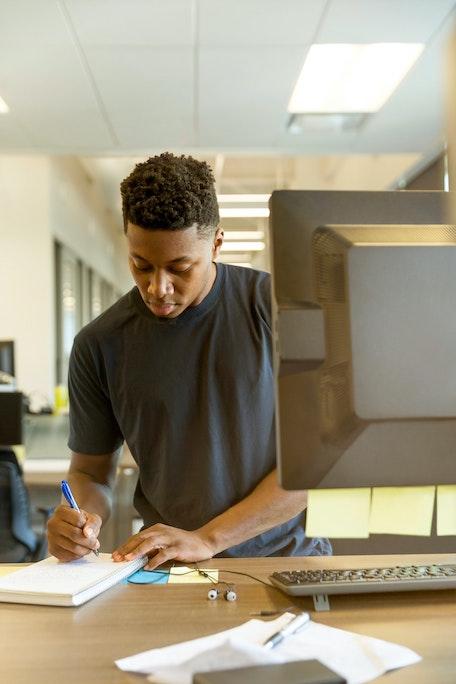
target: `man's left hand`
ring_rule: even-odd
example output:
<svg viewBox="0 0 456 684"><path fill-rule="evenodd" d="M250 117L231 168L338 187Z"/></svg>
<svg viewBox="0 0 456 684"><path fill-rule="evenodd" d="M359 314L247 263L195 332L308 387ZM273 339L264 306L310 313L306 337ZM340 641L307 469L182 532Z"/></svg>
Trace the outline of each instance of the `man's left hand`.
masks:
<svg viewBox="0 0 456 684"><path fill-rule="evenodd" d="M114 561L132 560L140 556L147 555L149 560L145 566L145 570L153 570L167 561L174 560L186 562L196 562L212 558L214 551L207 540L197 531L187 531L162 524L156 524L132 536L122 545L111 554Z"/></svg>

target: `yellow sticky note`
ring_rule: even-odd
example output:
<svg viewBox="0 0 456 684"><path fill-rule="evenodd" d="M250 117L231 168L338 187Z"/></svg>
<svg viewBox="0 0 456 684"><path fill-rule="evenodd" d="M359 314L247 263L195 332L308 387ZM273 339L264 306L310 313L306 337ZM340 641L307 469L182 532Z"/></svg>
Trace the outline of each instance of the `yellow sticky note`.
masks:
<svg viewBox="0 0 456 684"><path fill-rule="evenodd" d="M205 583L213 583L213 581L218 582L218 570L216 570L201 568L201 570L209 575L212 580L200 574L195 569L184 566L177 566L170 569L168 584Z"/></svg>
<svg viewBox="0 0 456 684"><path fill-rule="evenodd" d="M25 458L25 446L23 445L15 445L11 447L16 456L16 457L21 465L23 465Z"/></svg>
<svg viewBox="0 0 456 684"><path fill-rule="evenodd" d="M369 529L371 533L422 536L430 536L431 532L435 490L435 486L426 486L422 487L391 487L373 488Z"/></svg>
<svg viewBox="0 0 456 684"><path fill-rule="evenodd" d="M442 485L437 487L437 536L450 535L456 535L456 485Z"/></svg>
<svg viewBox="0 0 456 684"><path fill-rule="evenodd" d="M369 515L371 494L369 488L350 488L348 489L332 489L312 490L308 491L308 500L306 520L306 535L310 537L322 536L333 538L367 538L369 534Z"/></svg>
<svg viewBox="0 0 456 684"><path fill-rule="evenodd" d="M5 576L23 568L27 566L21 565L6 565L0 564L0 576Z"/></svg>

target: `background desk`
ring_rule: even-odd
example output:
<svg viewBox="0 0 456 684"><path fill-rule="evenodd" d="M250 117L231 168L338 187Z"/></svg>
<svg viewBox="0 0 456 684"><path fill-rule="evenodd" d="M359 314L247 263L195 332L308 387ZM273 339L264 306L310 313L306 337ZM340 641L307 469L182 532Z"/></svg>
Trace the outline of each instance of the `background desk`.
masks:
<svg viewBox="0 0 456 684"><path fill-rule="evenodd" d="M221 571L220 577L236 585L238 602L207 601L207 585L119 585L79 608L59 608L6 604L0 604L0 680L6 684L93 684L118 684L145 681L117 670L113 660L156 647L205 635L238 625L250 618L250 613L266 609L283 609L293 604L299 609L313 611L311 598L294 599L245 577L225 574ZM456 591L341 596L331 598L331 612L311 614L315 621L409 646L423 657L423 662L379 678L377 682L427 684L454 683L456 679ZM291 559L279 558L229 560L219 559L203 564L207 567L245 571L265 579L275 570L291 568L352 567L361 562L366 567L381 565L432 562L456 563L456 554L424 556L386 556Z"/></svg>

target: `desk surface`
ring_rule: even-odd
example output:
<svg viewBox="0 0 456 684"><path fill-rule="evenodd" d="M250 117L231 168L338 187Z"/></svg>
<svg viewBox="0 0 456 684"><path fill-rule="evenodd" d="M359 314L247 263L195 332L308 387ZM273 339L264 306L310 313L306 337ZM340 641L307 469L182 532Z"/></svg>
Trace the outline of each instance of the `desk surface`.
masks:
<svg viewBox="0 0 456 684"><path fill-rule="evenodd" d="M251 612L269 609L284 609L292 604L302 610L311 611L314 621L409 646L424 658L419 664L391 673L377 682L425 684L456 682L456 591L415 592L331 597L331 612L314 614L312 601L308 598L294 599L245 577L225 574L223 569L248 572L266 580L272 571L290 568L350 567L433 562L456 563L456 553L452 555L284 558L244 559L239 560L217 559L203 565L221 569L220 578L235 583L238 595L238 602L207 601L207 585L118 585L79 608L61 608L7 604L0 604L0 680L12 684L47 684L51 682L59 684L126 684L143 680L117 670L113 660L146 650L205 635L235 626L249 619Z"/></svg>

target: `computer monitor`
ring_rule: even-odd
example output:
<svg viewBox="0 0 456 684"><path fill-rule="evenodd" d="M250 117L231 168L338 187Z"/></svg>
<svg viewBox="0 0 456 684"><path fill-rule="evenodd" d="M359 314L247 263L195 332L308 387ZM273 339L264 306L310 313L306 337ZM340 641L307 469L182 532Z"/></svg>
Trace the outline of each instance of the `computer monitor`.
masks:
<svg viewBox="0 0 456 684"><path fill-rule="evenodd" d="M401 192L276 191L270 199L270 215L275 351L278 468L281 486L291 490L342 487L456 484L456 228L445 224L446 192Z"/></svg>
<svg viewBox="0 0 456 684"><path fill-rule="evenodd" d="M0 392L0 447L5 447L22 444L24 440L23 435L23 417L24 413L23 396L22 392L9 391Z"/></svg>
<svg viewBox="0 0 456 684"><path fill-rule="evenodd" d="M12 377L16 376L15 375L14 340L0 340L0 371Z"/></svg>

